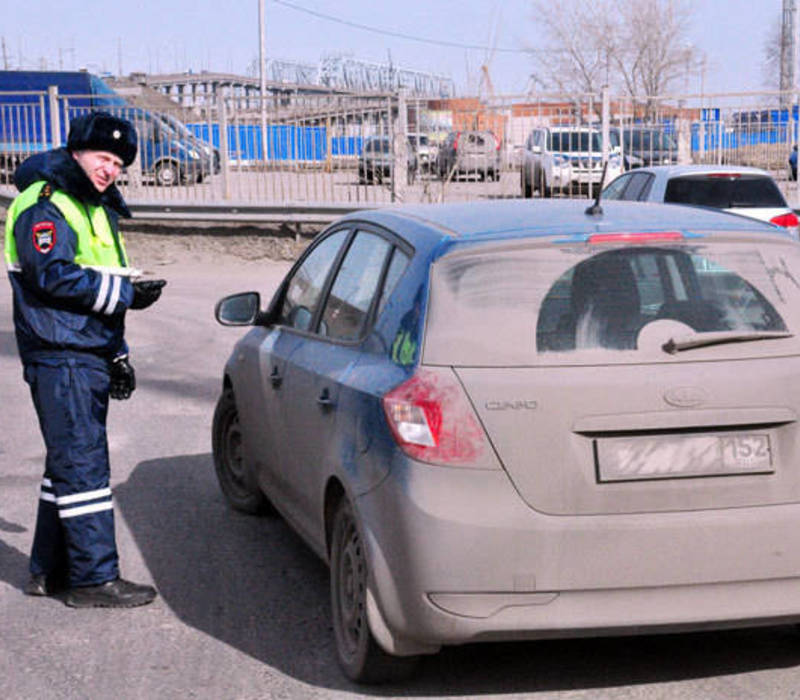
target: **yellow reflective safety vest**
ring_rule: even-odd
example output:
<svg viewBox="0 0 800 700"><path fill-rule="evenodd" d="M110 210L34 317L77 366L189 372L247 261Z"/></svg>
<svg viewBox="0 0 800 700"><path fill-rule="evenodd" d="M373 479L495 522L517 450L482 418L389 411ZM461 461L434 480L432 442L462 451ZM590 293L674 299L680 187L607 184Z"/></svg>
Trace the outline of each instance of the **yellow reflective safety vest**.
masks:
<svg viewBox="0 0 800 700"><path fill-rule="evenodd" d="M133 286L127 274L128 261L122 237L113 227L116 223L102 205L89 204L41 180L28 186L10 205L6 221L4 255L14 296L14 322L19 353L24 363L65 356L85 358L90 355L103 362L127 351L124 335L124 314L133 297ZM46 201L48 213L22 232L19 222L30 209ZM69 244L69 261L59 256L65 254L63 233L67 227L74 235L75 244ZM48 273L48 264L61 261L73 263L72 268L56 268L57 279ZM59 214L58 223L50 219Z"/></svg>
<svg viewBox="0 0 800 700"><path fill-rule="evenodd" d="M129 266L122 236L118 231L115 238L107 213L102 205L94 205L84 204L65 192L55 189L48 199L60 211L70 228L75 232L78 243L74 262L83 266L116 268ZM43 180L33 183L15 198L8 211L5 227L5 260L9 270L16 269L18 262L14 226L20 214L38 202L42 190L47 183Z"/></svg>

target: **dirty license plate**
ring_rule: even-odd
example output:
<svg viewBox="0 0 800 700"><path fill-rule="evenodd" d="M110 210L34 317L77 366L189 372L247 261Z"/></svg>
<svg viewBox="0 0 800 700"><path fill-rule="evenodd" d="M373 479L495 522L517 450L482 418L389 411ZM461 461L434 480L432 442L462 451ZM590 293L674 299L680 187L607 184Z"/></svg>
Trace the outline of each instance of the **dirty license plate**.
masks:
<svg viewBox="0 0 800 700"><path fill-rule="evenodd" d="M720 475L733 475L774 472L769 435L765 433L740 434L632 437L599 439L595 440L595 450L598 481L606 482Z"/></svg>

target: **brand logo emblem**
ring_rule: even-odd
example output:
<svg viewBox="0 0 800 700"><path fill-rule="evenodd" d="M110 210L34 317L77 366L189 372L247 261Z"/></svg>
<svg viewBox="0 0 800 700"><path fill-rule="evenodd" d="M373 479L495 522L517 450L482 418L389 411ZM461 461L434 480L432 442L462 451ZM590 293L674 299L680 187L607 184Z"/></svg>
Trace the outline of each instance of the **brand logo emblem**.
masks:
<svg viewBox="0 0 800 700"><path fill-rule="evenodd" d="M666 403L675 407L688 408L700 406L707 401L707 394L702 388L685 386L672 388L666 391L663 396Z"/></svg>

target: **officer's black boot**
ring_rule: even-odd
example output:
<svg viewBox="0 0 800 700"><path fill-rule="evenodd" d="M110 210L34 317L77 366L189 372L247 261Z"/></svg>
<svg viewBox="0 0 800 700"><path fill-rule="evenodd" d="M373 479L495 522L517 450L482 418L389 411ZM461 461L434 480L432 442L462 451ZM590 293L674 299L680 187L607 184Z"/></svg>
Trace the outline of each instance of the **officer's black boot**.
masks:
<svg viewBox="0 0 800 700"><path fill-rule="evenodd" d="M152 603L158 592L151 586L132 583L121 578L113 580L96 585L81 587L74 587L67 592L64 601L67 606L78 608L103 607L123 608L140 606Z"/></svg>
<svg viewBox="0 0 800 700"><path fill-rule="evenodd" d="M25 594L31 596L50 596L60 592L67 588L67 575L60 571L48 575L42 574L32 575L23 588Z"/></svg>

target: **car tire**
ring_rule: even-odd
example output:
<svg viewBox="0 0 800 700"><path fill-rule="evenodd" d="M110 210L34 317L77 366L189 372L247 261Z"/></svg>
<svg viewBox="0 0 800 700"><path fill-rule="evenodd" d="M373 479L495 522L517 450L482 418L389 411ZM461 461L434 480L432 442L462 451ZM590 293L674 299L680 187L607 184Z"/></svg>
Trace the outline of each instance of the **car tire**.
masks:
<svg viewBox="0 0 800 700"><path fill-rule="evenodd" d="M332 618L337 657L340 666L348 678L355 682L372 684L400 680L407 677L414 671L418 661L416 656L402 657L389 654L380 647L371 632L367 617L367 585L369 578L368 563L361 531L351 504L344 497L338 504L333 521L330 560L330 583Z"/></svg>
<svg viewBox="0 0 800 700"><path fill-rule="evenodd" d="M533 188L532 183L525 179L524 171L521 175L521 183L522 197L528 199L533 197Z"/></svg>
<svg viewBox="0 0 800 700"><path fill-rule="evenodd" d="M229 504L236 510L247 513L256 514L265 511L268 500L258 487L242 455L242 436L234 394L230 388L226 388L219 398L213 418L212 431L212 448L215 470L221 490Z"/></svg>
<svg viewBox="0 0 800 700"><path fill-rule="evenodd" d="M539 178L539 189L540 195L544 198L552 198L552 189L547 185L545 176L544 171L540 171Z"/></svg>
<svg viewBox="0 0 800 700"><path fill-rule="evenodd" d="M155 171L155 180L157 185L165 187L178 185L180 180L180 175L176 166L170 162L162 162L157 165Z"/></svg>

